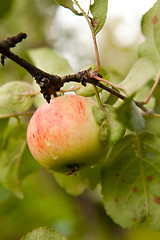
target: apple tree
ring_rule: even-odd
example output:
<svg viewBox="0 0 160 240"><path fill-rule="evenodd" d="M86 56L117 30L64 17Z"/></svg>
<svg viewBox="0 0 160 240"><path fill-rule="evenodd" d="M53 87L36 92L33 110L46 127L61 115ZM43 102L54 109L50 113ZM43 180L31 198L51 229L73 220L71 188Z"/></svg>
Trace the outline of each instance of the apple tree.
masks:
<svg viewBox="0 0 160 240"><path fill-rule="evenodd" d="M73 71L67 60L56 53L54 49L44 44L45 34L41 33L41 27L45 25L44 16L48 11L42 13L41 7L47 7L32 1L16 1L6 1L0 11L0 18L3 24L0 28L4 37L0 42L1 65L0 71L0 180L3 203L7 201L8 206L12 206L11 202L20 203L19 215L23 215L27 207L29 212L28 219L38 219L34 225L29 223L15 237L23 240L36 239L85 239L89 237L93 239L109 239L117 231L123 231L119 235L125 239L133 239L123 234L134 229L149 229L160 230L160 138L159 124L160 110L159 90L160 68L160 0L142 17L141 30L145 39L134 51L136 57L127 71L123 75L102 65L97 42L97 34L103 29L107 16L108 0L94 0L89 2L87 11L82 8L81 1L75 0L66 0L46 1L49 5L55 8L59 6L66 8L80 19L85 19L88 26L88 34L91 34L95 56L95 60L92 64L77 72ZM96 228L96 234L86 230L83 217L84 211L89 220L95 217L95 198L98 198L98 208L103 212L89 228ZM25 24L24 8L31 12L27 13L30 17L36 14L35 21ZM14 30L19 31L9 37L4 34L14 31L10 27L15 25ZM3 240L11 237L2 233ZM33 35L29 36L30 28L33 28ZM6 14L11 15L5 23ZM41 215L45 215L45 221L41 219ZM20 19L17 21L18 10ZM26 199L25 193L26 189L28 194ZM14 217L17 213L11 211ZM36 33L39 38L39 43L36 37ZM79 211L77 205L82 209ZM33 199L37 198L37 202Z"/></svg>

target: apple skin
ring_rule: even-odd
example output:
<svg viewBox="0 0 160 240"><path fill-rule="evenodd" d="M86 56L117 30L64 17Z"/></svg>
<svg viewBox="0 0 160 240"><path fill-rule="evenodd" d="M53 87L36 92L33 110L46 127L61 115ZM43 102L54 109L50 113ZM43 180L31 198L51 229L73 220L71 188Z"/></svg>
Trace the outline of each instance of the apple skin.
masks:
<svg viewBox="0 0 160 240"><path fill-rule="evenodd" d="M44 167L52 171L68 173L78 169L93 165L103 159L106 153L106 148L101 145L99 139L99 126L96 122L92 112L92 107L97 104L97 103L87 98L77 95L71 95L67 94L62 96L52 99L50 103L44 103L34 113L29 123L27 131L27 140L30 151L36 160Z"/></svg>

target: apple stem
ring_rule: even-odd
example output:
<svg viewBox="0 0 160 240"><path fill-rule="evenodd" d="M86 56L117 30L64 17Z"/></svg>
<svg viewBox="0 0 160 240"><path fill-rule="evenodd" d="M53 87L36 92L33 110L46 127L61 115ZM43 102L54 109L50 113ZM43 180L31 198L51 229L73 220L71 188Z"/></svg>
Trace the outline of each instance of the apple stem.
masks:
<svg viewBox="0 0 160 240"><path fill-rule="evenodd" d="M101 100L99 94L97 87L93 84L95 95L98 103L101 108L103 109L103 105Z"/></svg>
<svg viewBox="0 0 160 240"><path fill-rule="evenodd" d="M95 94L97 101L100 107L103 111L106 116L106 119L108 122L107 118L108 120L108 115L104 105L103 104L100 98L98 90L96 86L94 84L93 87L94 85ZM108 123L109 125L109 122Z"/></svg>
<svg viewBox="0 0 160 240"><path fill-rule="evenodd" d="M76 163L75 165L68 165L68 168L71 170L68 174L67 172L67 176L72 175L74 174L76 177L76 172L78 171L79 167Z"/></svg>

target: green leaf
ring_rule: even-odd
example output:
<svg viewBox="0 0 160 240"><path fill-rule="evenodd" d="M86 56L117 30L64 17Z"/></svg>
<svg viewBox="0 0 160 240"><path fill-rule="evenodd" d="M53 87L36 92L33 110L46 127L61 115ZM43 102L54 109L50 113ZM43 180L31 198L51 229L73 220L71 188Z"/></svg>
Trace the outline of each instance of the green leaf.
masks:
<svg viewBox="0 0 160 240"><path fill-rule="evenodd" d="M100 180L102 165L103 167L103 162L99 162L99 163L89 168L87 168L80 172L81 179L83 180L83 181L89 188L94 189L95 189L95 187L99 184Z"/></svg>
<svg viewBox="0 0 160 240"><path fill-rule="evenodd" d="M132 67L131 69L126 77L119 85L124 88L128 96L130 96L134 94L140 90L151 80L156 76L156 70L152 63L148 60L144 58L139 58Z"/></svg>
<svg viewBox="0 0 160 240"><path fill-rule="evenodd" d="M101 144L103 147L107 147L109 145L109 141L111 134L111 129L110 125L109 125L107 120L106 120L100 125L99 130L99 140Z"/></svg>
<svg viewBox="0 0 160 240"><path fill-rule="evenodd" d="M0 165L0 170L1 168L0 176L0 180L4 187L5 187L13 192L17 197L22 198L23 196L21 189L20 182L18 178L18 166L19 168L22 153L24 150L26 143L25 141L20 139L16 141L13 139L9 139L7 145L4 150L0 152L0 160L1 158Z"/></svg>
<svg viewBox="0 0 160 240"><path fill-rule="evenodd" d="M5 17L5 16L10 10L12 6L13 0L5 0L4 2L3 0L3 4L1 1L0 10L0 19Z"/></svg>
<svg viewBox="0 0 160 240"><path fill-rule="evenodd" d="M14 126L9 126L6 130L5 136L0 140L4 142L3 143L0 153L0 181L4 187L8 189L14 193L17 197L22 198L23 194L21 188L22 179L27 175L32 172L37 170L38 168L38 164L34 163L36 162L31 155L28 149L26 139L26 126L16 126L12 125Z"/></svg>
<svg viewBox="0 0 160 240"><path fill-rule="evenodd" d="M111 151L106 162L106 165L102 172L102 185L103 203L106 211L111 217L115 223L120 224L124 228L136 228L140 226L144 223L155 229L160 230L160 220L159 216L160 212L160 190L159 186L160 178L160 140L150 133L144 132L139 135L132 134L127 136L118 144Z"/></svg>
<svg viewBox="0 0 160 240"><path fill-rule="evenodd" d="M97 123L100 125L99 130L99 139L102 145L107 147L108 146L112 146L116 144L123 136L125 132L125 128L121 122L117 120L117 116L114 108L110 105L104 104L103 106L105 107L103 111L99 106L94 106L92 109L93 114Z"/></svg>
<svg viewBox="0 0 160 240"><path fill-rule="evenodd" d="M160 37L159 39L160 33L160 1L158 0L152 8L143 16L142 21L142 31L145 37L145 42L140 45L139 49L139 53L140 57L144 57L150 60L156 68L158 72L160 68Z"/></svg>
<svg viewBox="0 0 160 240"><path fill-rule="evenodd" d="M98 106L93 106L92 109L93 114L96 121L100 126L106 118L105 112Z"/></svg>
<svg viewBox="0 0 160 240"><path fill-rule="evenodd" d="M87 82L86 86L82 86L82 84L77 84L77 87L80 87L76 90L76 94L80 95L81 96L87 97L91 97L95 95L95 91L93 85L88 83ZM98 92L102 91L102 88L98 88L100 87L96 88L98 89Z"/></svg>
<svg viewBox="0 0 160 240"><path fill-rule="evenodd" d="M123 123L125 127L126 127L132 131L140 131L144 129L146 124L145 125L145 121L141 114L136 105L132 100L132 98L128 98L122 105L118 107L116 111L117 111L117 119Z"/></svg>
<svg viewBox="0 0 160 240"><path fill-rule="evenodd" d="M0 136L4 135L3 134L3 133L8 125L9 121L9 118L4 118L6 119L0 119Z"/></svg>
<svg viewBox="0 0 160 240"><path fill-rule="evenodd" d="M93 16L92 22L95 34L97 34L103 27L106 19L108 4L108 0L94 0L94 3L90 6L90 10Z"/></svg>
<svg viewBox="0 0 160 240"><path fill-rule="evenodd" d="M37 67L51 74L63 76L69 74L71 74L73 71L67 60L62 57L56 53L53 49L45 47L41 48L38 48L31 50L28 51L28 54L31 59L35 65Z"/></svg>
<svg viewBox="0 0 160 240"><path fill-rule="evenodd" d="M34 230L30 233L29 233L25 236L20 239L22 240L67 240L67 238L58 232L46 227L41 227L39 228Z"/></svg>
<svg viewBox="0 0 160 240"><path fill-rule="evenodd" d="M101 100L101 101L103 104L108 103L108 101L112 95L114 97L112 93L111 95L108 91L104 90L103 90L99 92L99 96ZM97 101L97 100L96 96L94 96L91 98L95 101ZM98 91L98 86L97 89Z"/></svg>
<svg viewBox="0 0 160 240"><path fill-rule="evenodd" d="M96 187L100 180L100 174L102 166L102 162L99 163L91 167L81 170L76 173L76 177L74 174L70 175L69 176L64 174L58 173L54 173L55 178L57 182L61 187L65 189L66 192L74 196L82 194L84 190L88 187L89 187L92 189L94 189Z"/></svg>
<svg viewBox="0 0 160 240"><path fill-rule="evenodd" d="M69 9L74 13L77 15L83 15L80 13L78 13L76 9L75 9L73 4L73 0L56 0L57 3L62 6Z"/></svg>
<svg viewBox="0 0 160 240"><path fill-rule="evenodd" d="M0 150L1 152L3 148L5 143L5 140L3 135L5 134L5 129L6 131L9 122L9 118L3 118L5 119L0 119Z"/></svg>
<svg viewBox="0 0 160 240"><path fill-rule="evenodd" d="M33 99L32 94L34 90L33 86L30 84L26 82L20 81L12 81L5 84L0 87L0 115L2 116L6 114L11 114L17 112L22 112L27 110L31 107L33 103Z"/></svg>
<svg viewBox="0 0 160 240"><path fill-rule="evenodd" d="M18 171L18 177L21 182L26 176L27 176L33 172L37 171L39 168L39 164L35 160L31 154L27 144L26 145L23 151L21 156L21 160Z"/></svg>
<svg viewBox="0 0 160 240"><path fill-rule="evenodd" d="M74 196L82 194L84 190L85 190L87 186L86 186L81 178L80 174L78 173L77 172L76 176L73 174L68 176L62 173L54 173L55 178L58 184L63 188L64 188L67 193Z"/></svg>
<svg viewBox="0 0 160 240"><path fill-rule="evenodd" d="M105 104L104 107L105 105L105 111L108 121L108 122L110 126L110 137L108 143L109 146L113 146L113 145L117 144L117 143L124 135L125 131L125 127L123 125L121 120L117 119L117 116L115 108L114 108L110 105Z"/></svg>

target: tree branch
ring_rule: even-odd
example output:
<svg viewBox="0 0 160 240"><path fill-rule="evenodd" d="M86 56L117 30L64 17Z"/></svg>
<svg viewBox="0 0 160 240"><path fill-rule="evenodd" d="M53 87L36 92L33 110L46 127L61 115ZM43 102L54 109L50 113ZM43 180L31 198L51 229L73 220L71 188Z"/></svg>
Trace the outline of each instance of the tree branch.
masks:
<svg viewBox="0 0 160 240"><path fill-rule="evenodd" d="M27 37L27 33L19 33L18 35L8 38L7 39L0 42L0 46L1 62L3 66L7 57L22 67L33 77L34 77L37 83L40 86L41 92L48 103L50 102L51 96L52 95L57 96L57 91L61 91L60 90L66 82L76 82L81 83L84 87L88 83L92 84L94 86L98 86L116 96L124 101L126 100L126 96L123 95L119 92L109 87L104 85L100 82L103 77L99 73L95 72L91 72L91 68L88 69L77 73L76 74L68 75L61 77L57 75L50 74L38 68L12 52L11 52L10 48L12 48L16 46L16 44L20 42ZM143 103L136 101L133 100L137 106L138 107L146 113L149 114L154 115L154 111L150 110L143 105Z"/></svg>
<svg viewBox="0 0 160 240"><path fill-rule="evenodd" d="M2 65L4 65L4 56L6 59L6 57L10 59L25 69L31 76L35 78L36 81L39 85L41 89L41 92L48 103L50 100L52 93L55 97L56 95L56 91L59 91L62 86L63 86L63 82L61 81L61 77L47 73L36 67L25 60L16 55L12 52L11 53L10 48L15 47L16 44L20 42L28 36L24 33L20 33L18 35L7 39L0 42L0 53L2 54L1 61Z"/></svg>

